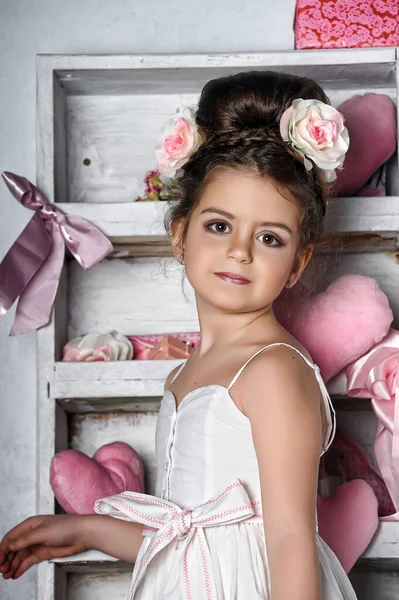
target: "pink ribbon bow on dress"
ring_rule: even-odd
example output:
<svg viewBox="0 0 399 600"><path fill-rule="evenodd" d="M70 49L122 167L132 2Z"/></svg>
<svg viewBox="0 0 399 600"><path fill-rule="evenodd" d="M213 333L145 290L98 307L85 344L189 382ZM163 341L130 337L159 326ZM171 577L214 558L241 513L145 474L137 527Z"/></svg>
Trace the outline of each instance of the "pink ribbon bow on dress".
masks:
<svg viewBox="0 0 399 600"><path fill-rule="evenodd" d="M377 429L374 447L376 458L382 475L396 510L395 514L380 518L381 521L399 521L399 380L398 376L399 356L399 332L391 328L386 336L366 354L346 368L347 384L347 392L349 396L364 398L371 397L373 408L378 419Z"/></svg>
<svg viewBox="0 0 399 600"><path fill-rule="evenodd" d="M64 260L65 245L83 268L88 270L99 262L114 249L107 237L93 225L81 217L68 216L61 212L55 205L48 202L43 194L25 178L5 171L2 176L13 196L24 206L35 211L35 214L8 252L0 265L0 316L4 316L19 296L19 300L14 323L10 335L16 335L34 330L45 325L49 322Z"/></svg>
<svg viewBox="0 0 399 600"><path fill-rule="evenodd" d="M184 568L185 596L188 600L200 600L204 599L217 600L217 591L212 572L212 563L203 528L251 520L263 521L261 515L257 514L241 481L237 479L217 496L193 509L182 509L174 503L149 495L126 491L118 495L97 500L94 507L97 513L145 524L143 535L153 537L144 554L136 562L133 574L130 596L132 599L144 576L147 566L154 557L175 538L184 539L184 559L182 568ZM202 563L202 571L194 567Z"/></svg>

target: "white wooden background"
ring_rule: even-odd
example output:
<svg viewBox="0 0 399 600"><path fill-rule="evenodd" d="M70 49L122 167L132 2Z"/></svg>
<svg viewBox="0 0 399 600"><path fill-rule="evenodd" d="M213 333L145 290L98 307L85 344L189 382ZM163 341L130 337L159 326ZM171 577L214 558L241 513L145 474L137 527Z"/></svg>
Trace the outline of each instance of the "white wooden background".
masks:
<svg viewBox="0 0 399 600"><path fill-rule="evenodd" d="M389 49L323 52L216 55L74 56L40 57L38 64L38 183L51 199L59 200L63 210L88 217L109 235L122 241L115 254L86 274L71 260L64 271L56 306L54 324L39 333L39 346L38 499L40 512L53 512L54 498L48 482L48 466L54 452L70 446L91 453L102 443L120 439L132 444L144 455L147 491L153 492L155 474L154 461L154 435L156 419L156 397L162 394L162 380L175 361L153 361L101 364L66 364L58 362L64 341L85 332L116 327L125 333L158 332L198 328L189 289L183 298L178 264L167 257L168 248L159 246L163 204L129 203L129 196L137 183L135 174L148 168L151 144L144 134L145 128L136 113L141 111L150 131L163 105L156 92L170 105L179 103L182 95L197 90L208 78L241 69L268 67L313 75L321 82L335 105L357 92L373 91L386 93L396 101L397 91L396 50ZM351 198L329 203L327 225L329 231L351 232L351 240L344 253L329 262L327 271L316 262L319 286L323 287L343 273L361 273L375 277L387 295L397 317L396 259L399 204L398 189L398 155L389 160L387 198ZM40 565L39 595L42 600L53 600L53 575L56 582L56 600L64 600L65 594L83 594L89 600L97 593L98 582L112 571L116 590L130 568L98 553L57 561L60 566ZM380 598L389 597L395 590L386 570L399 564L396 523L383 523L352 575L359 590L379 587ZM344 399L339 404L339 420L342 430L362 444L371 454L376 422L369 402ZM123 119L137 124L137 140L131 132L124 136L121 118L115 107L128 92L133 96L124 100ZM144 257L150 246L137 252L140 242L151 243L156 240L150 256ZM116 130L126 140L125 151L121 153ZM374 587L366 584L369 574ZM133 168L130 157L131 153L136 159ZM107 188L107 195L102 196L102 187ZM364 572L365 559L370 570Z"/></svg>
<svg viewBox="0 0 399 600"><path fill-rule="evenodd" d="M99 2L95 0L33 0L0 0L0 169L13 171L35 180L35 112L36 106L35 55L41 53L118 53L235 51L293 49L292 19L295 0L281 0L278 4L257 0L245 3L240 0L202 0L174 0L168 3L163 0ZM0 447L3 453L0 468L0 534L35 511L35 463L36 457L35 410L35 336L30 334L9 339L14 309L0 323L0 368L2 415L0 422ZM11 198L0 183L0 259L4 255L31 216ZM16 582L4 582L0 577L0 599L5 600L36 600L34 586L35 570ZM103 583L109 590L112 583Z"/></svg>
<svg viewBox="0 0 399 600"><path fill-rule="evenodd" d="M136 333L141 326L143 332L165 330L166 324L171 329L194 329L196 325L192 307L187 309L181 322L181 310L176 308L181 302L177 295L177 273L168 272L168 285L163 287L162 301L173 310L161 322L150 318L155 306L160 306L156 283L163 275L159 259L126 258L118 261L106 261L84 276L72 262L67 270L68 300L66 319L69 337L96 328L102 330L111 324L127 333L131 325ZM132 142L128 135L121 137L123 118L134 114L136 99L113 98L115 113L122 117L113 119L106 144L99 139L93 126L92 111L101 116L101 99L69 96L66 125L73 134L68 141L80 152L69 152L68 187L58 179L61 200L81 203L112 201L127 202L137 191L138 179L150 156L143 133L143 149L135 155L136 180L125 176L129 168L125 158ZM71 385L70 371L59 368L53 384L57 386L57 397L61 398L59 414L61 421L66 418L66 411L70 411L71 446L90 454L102 443L118 438L133 444L142 453L149 471L148 486L150 491L153 486L153 456L144 437L154 431L157 407L146 405L142 415L137 414L137 407L120 402L126 413L108 413L107 417L87 414L90 400L76 401L72 409L62 391L63 380ZM394 310L398 315L397 296L395 286L396 264L395 255L391 252L377 255L369 254L366 260L359 255L345 255L329 273L325 282L343 272L361 272L375 276L389 297ZM100 598L122 598L128 582L128 570L122 566L122 573L112 571L102 575L75 572L69 575L68 600ZM367 409L361 413L348 411L343 421L366 447L371 447L373 432L372 413ZM371 575L381 600L389 600L396 591L393 577L386 573ZM335 93L335 104L344 99L354 91L363 91L366 73L360 70L353 89ZM165 106L167 102L159 102L162 97L157 97L156 105L152 105L144 88L143 94L137 102L153 111ZM18 584L9 584L5 588L9 598L19 598ZM108 146L115 148L115 139L121 139L121 152L119 156L107 155ZM91 169L83 168L82 163L88 151L93 152L93 148L101 149L90 157L93 165ZM97 414L110 408L98 400L91 400ZM99 91L104 83L94 79L90 85ZM361 587L367 579L360 573L354 573ZM154 306L147 306L152 286L154 295ZM58 438L59 449L67 443L66 436ZM195 93L198 82L193 79L189 93ZM70 82L79 92L79 80ZM165 92L170 92L168 80L164 80ZM86 133L83 137L74 137L81 129ZM23 173L7 163L7 169ZM133 123L139 135L141 124ZM10 344L19 344L21 340L9 340ZM369 598L372 586L369 582L367 589ZM32 586L25 597L32 597ZM15 505L15 490L10 503ZM61 577L60 583L65 592L66 587ZM137 294L144 286L146 294ZM190 99L190 95L181 94L184 99ZM109 86L116 86L111 77ZM58 157L60 164L63 158L61 153ZM86 385L92 385L94 377ZM125 80L121 85L129 86ZM121 181L119 188L114 184ZM108 198L109 191L114 197ZM57 597L64 599L63 593ZM60 427L66 433L66 427Z"/></svg>

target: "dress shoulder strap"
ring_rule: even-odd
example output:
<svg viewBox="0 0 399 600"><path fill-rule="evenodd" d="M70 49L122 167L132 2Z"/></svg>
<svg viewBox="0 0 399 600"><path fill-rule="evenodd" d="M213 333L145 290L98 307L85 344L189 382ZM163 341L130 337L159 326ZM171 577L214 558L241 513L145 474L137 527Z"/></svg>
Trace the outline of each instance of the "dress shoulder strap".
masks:
<svg viewBox="0 0 399 600"><path fill-rule="evenodd" d="M252 356L248 359L246 363L242 366L233 378L231 382L228 387L228 391L232 387L249 363L257 356L266 350L272 347L279 346L284 346L288 347L292 349L299 354L308 365L313 369L315 365L308 358L297 349L293 346L289 344L281 342L272 343L267 345L259 350Z"/></svg>
<svg viewBox="0 0 399 600"><path fill-rule="evenodd" d="M186 363L186 361L179 366L179 367L171 380L169 385L171 385L173 382L181 372Z"/></svg>
<svg viewBox="0 0 399 600"><path fill-rule="evenodd" d="M321 375L318 365L310 361L305 355L292 345L282 342L276 342L267 345L254 353L239 370L233 378L227 389L230 390L242 373L248 364L257 356L269 348L277 346L285 346L290 348L300 355L307 365L312 368L319 384L323 399L327 422L327 429L324 441L322 447L322 454L325 453L331 444L334 438L336 430L336 414L331 399L324 381Z"/></svg>

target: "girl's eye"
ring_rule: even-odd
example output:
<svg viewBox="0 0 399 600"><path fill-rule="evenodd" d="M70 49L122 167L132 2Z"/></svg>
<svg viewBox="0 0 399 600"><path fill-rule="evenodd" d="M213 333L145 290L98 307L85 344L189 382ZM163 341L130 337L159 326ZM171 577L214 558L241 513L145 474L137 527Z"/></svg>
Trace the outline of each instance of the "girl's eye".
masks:
<svg viewBox="0 0 399 600"><path fill-rule="evenodd" d="M269 246L280 246L282 245L273 235L269 234L262 234L257 238L261 240L264 245Z"/></svg>
<svg viewBox="0 0 399 600"><path fill-rule="evenodd" d="M221 222L212 222L207 225L207 227L213 231L213 232L222 234L227 232L228 229L229 231L229 226L227 223Z"/></svg>

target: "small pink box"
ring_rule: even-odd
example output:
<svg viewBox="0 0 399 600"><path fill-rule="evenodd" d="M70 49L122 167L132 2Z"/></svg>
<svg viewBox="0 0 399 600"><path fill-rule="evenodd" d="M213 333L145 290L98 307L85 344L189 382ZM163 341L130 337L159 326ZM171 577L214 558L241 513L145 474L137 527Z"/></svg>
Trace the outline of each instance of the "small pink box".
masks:
<svg viewBox="0 0 399 600"><path fill-rule="evenodd" d="M148 360L150 351L167 336L185 343L189 343L190 347L194 348L198 347L200 340L200 336L199 332L190 332L188 333L182 333L141 335L132 335L127 337L133 345L134 353L133 360Z"/></svg>
<svg viewBox="0 0 399 600"><path fill-rule="evenodd" d="M399 46L399 0L297 0L294 24L295 36L295 49L312 49Z"/></svg>
<svg viewBox="0 0 399 600"><path fill-rule="evenodd" d="M148 353L148 359L183 359L188 358L193 348L190 342L184 342L171 336L165 336L155 347L150 349Z"/></svg>

